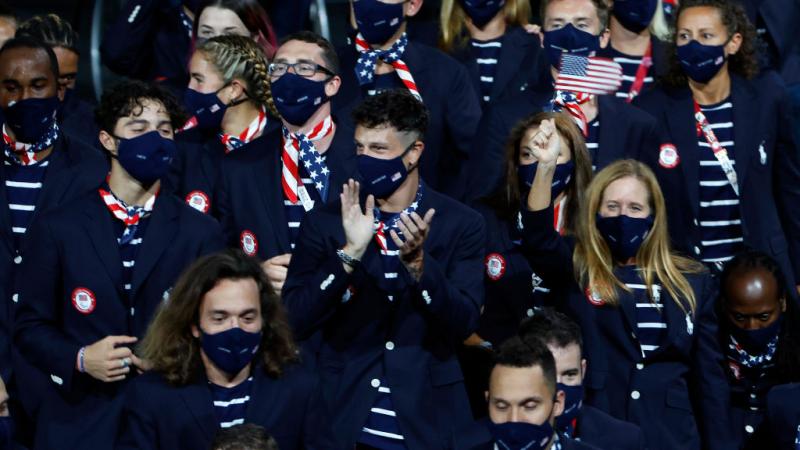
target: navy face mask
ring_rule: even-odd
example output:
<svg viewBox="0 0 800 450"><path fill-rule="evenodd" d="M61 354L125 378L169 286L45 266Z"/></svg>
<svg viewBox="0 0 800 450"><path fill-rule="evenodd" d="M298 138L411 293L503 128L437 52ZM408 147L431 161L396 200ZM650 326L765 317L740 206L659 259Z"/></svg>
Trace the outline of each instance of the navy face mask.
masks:
<svg viewBox="0 0 800 450"><path fill-rule="evenodd" d="M381 45L385 43L395 34L402 24L404 20L403 3L393 4L384 3L378 0L356 0L353 4L355 18L358 30L367 42L373 45Z"/></svg>
<svg viewBox="0 0 800 450"><path fill-rule="evenodd" d="M635 33L639 33L647 28L651 23L656 11L658 4L658 0L614 0L613 14L623 27Z"/></svg>
<svg viewBox="0 0 800 450"><path fill-rule="evenodd" d="M30 98L18 101L7 107L4 112L5 122L13 132L16 140L20 142L32 144L38 142L48 131L55 120L56 114L61 104L61 100L56 96L45 98Z"/></svg>
<svg viewBox="0 0 800 450"><path fill-rule="evenodd" d="M555 171L551 187L551 202L553 202L560 194L566 190L571 180L574 170L574 162L571 160L564 163L556 165ZM523 201L527 198L527 194L530 190L532 186L538 166L538 162L530 164L518 166L518 175L520 194Z"/></svg>
<svg viewBox="0 0 800 450"><path fill-rule="evenodd" d="M506 422L501 424L489 423L489 429L498 448L502 450L544 450L550 442L553 437L554 431L550 423L546 420L543 424L539 425L522 422Z"/></svg>
<svg viewBox="0 0 800 450"><path fill-rule="evenodd" d="M408 172L403 161L403 157L414 146L413 142L401 155L395 158L387 160L365 155L357 155L357 161L358 171L362 180L361 184L362 188L367 195L372 195L377 199L385 199L395 192L408 176Z"/></svg>
<svg viewBox="0 0 800 450"><path fill-rule="evenodd" d="M233 375L237 374L252 361L259 347L261 341L262 333L260 332L255 333L247 332L238 327L234 327L227 330L213 334L208 334L201 330L202 335L201 340L201 346L206 355L215 365L229 375Z"/></svg>
<svg viewBox="0 0 800 450"><path fill-rule="evenodd" d="M505 3L505 0L460 0L461 5L464 10L471 20L473 24L479 28L482 28L492 20L503 7Z"/></svg>
<svg viewBox="0 0 800 450"><path fill-rule="evenodd" d="M621 215L610 217L603 217L598 214L596 217L596 225L598 229L608 245L615 260L623 263L635 255L646 238L654 223L654 218L652 215L644 218L635 218L625 215Z"/></svg>
<svg viewBox="0 0 800 450"><path fill-rule="evenodd" d="M774 322L765 328L746 330L741 328L734 324L730 328L731 333L736 340L745 350L754 355L763 353L766 349L769 342L777 336L781 330L783 319L782 315Z"/></svg>
<svg viewBox="0 0 800 450"><path fill-rule="evenodd" d="M308 120L319 108L325 102L329 99L325 92L325 86L328 80L314 81L291 72L287 72L271 84L271 91L276 107L282 118L292 125L299 126L305 124Z"/></svg>
<svg viewBox="0 0 800 450"><path fill-rule="evenodd" d="M145 186L149 186L166 174L176 153L176 147L173 140L162 137L158 131L152 131L130 139L116 137L119 141L117 159L124 169L134 178Z"/></svg>
<svg viewBox="0 0 800 450"><path fill-rule="evenodd" d="M600 49L600 43L599 36L580 30L575 27L570 23L561 28L545 32L543 41L551 67L558 67L563 52L581 56L589 56Z"/></svg>
<svg viewBox="0 0 800 450"><path fill-rule="evenodd" d="M715 46L705 45L693 40L687 44L677 47L677 55L684 73L691 79L699 83L706 83L712 79L720 70L727 59L724 48L726 44Z"/></svg>
<svg viewBox="0 0 800 450"><path fill-rule="evenodd" d="M565 394L565 408L562 414L555 418L556 429L562 432L569 431L568 433L571 437L573 429L573 422L577 417L581 407L584 393L583 385L572 386L568 386L561 383L557 383L557 389L563 391Z"/></svg>
<svg viewBox="0 0 800 450"><path fill-rule="evenodd" d="M222 121L227 107L216 94L227 86L224 86L215 92L207 93L201 93L193 89L187 88L184 95L184 104L189 112L196 118L198 128L209 130L218 130L221 126Z"/></svg>

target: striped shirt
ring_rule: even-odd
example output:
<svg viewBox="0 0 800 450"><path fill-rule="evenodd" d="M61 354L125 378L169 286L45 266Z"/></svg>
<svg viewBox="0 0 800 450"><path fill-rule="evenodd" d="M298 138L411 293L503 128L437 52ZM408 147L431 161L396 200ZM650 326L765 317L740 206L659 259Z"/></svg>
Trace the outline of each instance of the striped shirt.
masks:
<svg viewBox="0 0 800 450"><path fill-rule="evenodd" d="M359 443L365 444L383 450L406 450L405 441L399 426L391 397L391 390L386 383L385 377L380 379L372 379L371 386L377 391L377 395L358 440Z"/></svg>
<svg viewBox="0 0 800 450"><path fill-rule="evenodd" d="M289 235L290 247L294 249L296 240L299 235L299 230L300 224L306 212L302 202L298 198L298 202L294 204L291 201L284 199L284 205ZM314 181L311 179L303 163L299 160L298 165L298 170L304 187L309 195L310 199L314 202L314 206L319 205L321 201L321 197L316 189ZM326 155L320 155L324 162L326 159Z"/></svg>
<svg viewBox="0 0 800 450"><path fill-rule="evenodd" d="M636 78L636 74L642 62L643 57L639 56L633 56L622 53L608 46L605 53L622 67L623 75L623 79L622 84L615 94L617 98L627 99L632 86ZM654 84L654 79L649 69L643 83L640 93L649 89Z"/></svg>
<svg viewBox="0 0 800 450"><path fill-rule="evenodd" d="M383 74L375 74L375 81L372 83L367 91L368 95L372 96L385 91L396 89L406 89L406 88L396 71Z"/></svg>
<svg viewBox="0 0 800 450"><path fill-rule="evenodd" d="M131 227L133 237L129 242L122 244L121 239L126 228L126 224L109 211L111 215L115 234L119 248L119 252L122 262L123 289L126 294L130 293L132 289L132 282L135 263L140 248L149 222L149 214L139 219L136 225Z"/></svg>
<svg viewBox="0 0 800 450"><path fill-rule="evenodd" d="M242 424L245 422L247 407L249 401L253 383L253 377L251 376L241 383L235 386L229 388L216 385L210 382L208 384L211 391L216 419L219 423L220 428L227 428Z"/></svg>
<svg viewBox="0 0 800 450"><path fill-rule="evenodd" d="M699 156L699 200L700 204L698 222L701 240L699 258L705 263L710 265L723 263L731 259L743 244L743 235L738 197L734 191L703 133L698 136ZM727 151L732 164L736 168L734 138L732 116L732 103L728 99L715 105L703 106L701 108L719 142Z"/></svg>
<svg viewBox="0 0 800 450"><path fill-rule="evenodd" d="M663 317L663 305L661 301L661 285L652 285L650 295L648 295L647 288L641 276L640 270L634 266L624 266L618 269L618 277L632 293L628 295L622 294L621 301L635 301L636 311L635 318L637 323L636 333L643 357L646 358L660 347L667 335L667 326Z"/></svg>
<svg viewBox="0 0 800 450"><path fill-rule="evenodd" d="M482 101L487 104L491 98L491 94L497 69L498 61L502 46L502 38L486 41L481 41L473 39L471 41L472 54L477 63L480 80L480 90Z"/></svg>
<svg viewBox="0 0 800 450"><path fill-rule="evenodd" d="M587 126L588 132L585 143L592 162L592 171L596 170L596 162L598 157L599 145L599 117L595 117L595 119L589 122Z"/></svg>
<svg viewBox="0 0 800 450"><path fill-rule="evenodd" d="M19 250L19 245L33 217L38 199L49 163L46 159L36 164L24 166L14 161L8 160L14 156L8 156L4 157L5 173L5 187L15 247Z"/></svg>

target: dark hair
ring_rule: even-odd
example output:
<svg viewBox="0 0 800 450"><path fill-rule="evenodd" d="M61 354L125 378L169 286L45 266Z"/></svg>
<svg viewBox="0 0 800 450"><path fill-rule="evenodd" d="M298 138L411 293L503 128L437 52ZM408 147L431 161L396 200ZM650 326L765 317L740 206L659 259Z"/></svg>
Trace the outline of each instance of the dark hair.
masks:
<svg viewBox="0 0 800 450"><path fill-rule="evenodd" d="M800 382L800 312L795 301L789 293L785 276L777 262L770 256L760 251L754 250L747 250L738 254L726 264L720 276L720 295L717 304L717 313L720 318L726 317L726 308L728 293L727 284L729 280L746 272L760 270L764 270L774 277L778 290L779 298L783 300L787 309L782 313L783 321L775 356L775 374L780 383ZM727 328L736 326L723 318L721 330L724 334Z"/></svg>
<svg viewBox="0 0 800 450"><path fill-rule="evenodd" d="M187 115L183 107L172 94L160 86L140 81L131 80L121 82L104 92L100 101L95 110L95 121L100 129L112 134L119 119L132 114L137 116L142 113L144 101L156 101L163 104L169 115L172 126L176 130L182 126L187 120Z"/></svg>
<svg viewBox="0 0 800 450"><path fill-rule="evenodd" d="M238 16L248 30L259 35L254 40L261 45L268 59L272 57L277 46L277 37L268 15L263 6L256 0L205 0L202 5L198 8L194 25L194 34L196 37L199 25L199 18L203 10L209 7L215 7L232 11Z"/></svg>
<svg viewBox="0 0 800 450"><path fill-rule="evenodd" d="M159 308L140 346L143 358L152 364L154 370L163 374L168 382L177 386L185 385L200 376L203 367L200 355L200 343L192 334L192 325L198 325L200 307L204 296L222 280L230 279L234 280L251 279L255 281L260 294L261 313L263 321L261 343L253 361L259 363L270 377L279 377L288 364L297 360L297 352L283 306L278 297L272 292L265 274L258 261L237 249L228 250L200 258L181 275L165 303Z"/></svg>
<svg viewBox="0 0 800 450"><path fill-rule="evenodd" d="M416 139L422 140L428 125L428 112L426 106L405 89L391 89L367 98L353 110L352 115L355 124L371 129L383 126L391 126L399 132L410 132L418 134Z"/></svg>
<svg viewBox="0 0 800 450"><path fill-rule="evenodd" d="M732 73L747 79L755 77L759 71L755 45L756 41L756 35L754 27L748 18L744 9L739 3L728 0L681 0L678 8L674 15L674 22L676 27L681 14L686 10L693 7L709 7L718 9L722 23L727 30L729 39L736 33L740 33L742 37L742 42L737 53L728 57L728 70ZM683 70L677 56L677 40L678 34L676 30L668 47L669 63L669 70L664 76L662 81L669 86L680 87L688 85L688 79Z"/></svg>
<svg viewBox="0 0 800 450"><path fill-rule="evenodd" d="M610 9L605 0L590 0L596 10L601 27L600 28L600 34L608 28L610 12ZM548 5L554 1L559 1L557 0L541 0L540 7L540 17L543 24L545 20L545 12Z"/></svg>
<svg viewBox="0 0 800 450"><path fill-rule="evenodd" d="M56 14L47 14L33 17L20 24L16 34L17 37L26 36L36 39L51 47L62 47L75 53L79 53L77 48L78 36L69 23Z"/></svg>
<svg viewBox="0 0 800 450"><path fill-rule="evenodd" d="M545 308L536 312L533 316L523 320L518 331L518 335L524 338L537 338L547 345L551 345L560 348L564 348L570 345L575 344L582 348L582 335L580 326L566 315L551 308Z"/></svg>
<svg viewBox="0 0 800 450"><path fill-rule="evenodd" d="M340 66L339 59L336 51L332 44L325 38L311 31L304 30L292 33L283 38L280 43L281 46L290 41L294 40L317 45L322 51L322 58L325 62L326 68L335 74L339 74Z"/></svg>
<svg viewBox="0 0 800 450"><path fill-rule="evenodd" d="M5 1L0 1L0 17L5 17L13 19L16 23L17 19L17 16L13 8Z"/></svg>
<svg viewBox="0 0 800 450"><path fill-rule="evenodd" d="M501 186L483 202L493 208L498 215L509 221L514 221L519 210L522 199L519 187L518 174L520 147L524 136L528 129L540 125L542 121L553 119L557 130L571 151L571 159L575 166L573 178L565 191L567 199L564 229L570 234L574 234L577 229L577 223L580 217L579 211L584 202L584 194L592 178L592 162L586 146L584 137L573 119L565 113L549 112L539 112L526 117L516 124L509 134L506 145L505 174L505 184Z"/></svg>
<svg viewBox="0 0 800 450"><path fill-rule="evenodd" d="M278 450L278 446L274 439L269 435L263 427L250 423L219 429L212 444L211 450Z"/></svg>
<svg viewBox="0 0 800 450"><path fill-rule="evenodd" d="M0 50L0 55L8 50L23 48L26 49L41 50L45 52L49 60L51 70L57 82L60 75L57 58L51 47L39 40L26 36L15 37L6 41Z"/></svg>
<svg viewBox="0 0 800 450"><path fill-rule="evenodd" d="M542 369L546 384L552 393L556 394L556 370L554 358L548 347L538 338L514 336L503 343L496 352L494 360L494 366L500 365L508 367L521 368L526 368L538 366Z"/></svg>

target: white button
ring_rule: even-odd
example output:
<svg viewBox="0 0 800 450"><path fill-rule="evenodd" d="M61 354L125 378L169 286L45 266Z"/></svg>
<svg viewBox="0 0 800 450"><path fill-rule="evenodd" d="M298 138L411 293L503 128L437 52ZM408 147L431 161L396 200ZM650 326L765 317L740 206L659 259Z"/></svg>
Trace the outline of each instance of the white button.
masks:
<svg viewBox="0 0 800 450"><path fill-rule="evenodd" d="M16 303L17 301L18 303L18 293L16 293L12 295L12 301Z"/></svg>
<svg viewBox="0 0 800 450"><path fill-rule="evenodd" d="M697 226L699 225L699 223L697 219L694 219L694 225Z"/></svg>
<svg viewBox="0 0 800 450"><path fill-rule="evenodd" d="M745 431L749 434L752 434L754 432L754 428L750 425L746 425L745 427Z"/></svg>
<svg viewBox="0 0 800 450"><path fill-rule="evenodd" d="M14 263L17 264L21 264L22 262L22 257L18 255L14 259Z"/></svg>
<svg viewBox="0 0 800 450"><path fill-rule="evenodd" d="M636 367L638 370L642 370L644 368L644 364L640 363L638 363L637 362Z"/></svg>
<svg viewBox="0 0 800 450"><path fill-rule="evenodd" d="M380 385L380 381L377 379L372 379L371 382L371 386L375 388L378 388Z"/></svg>
<svg viewBox="0 0 800 450"><path fill-rule="evenodd" d="M325 290L328 288L335 278L336 277L332 274L328 274L330 275L324 280L323 281L320 286L320 290Z"/></svg>
<svg viewBox="0 0 800 450"><path fill-rule="evenodd" d="M637 400L639 399L641 395L640 395L639 391L634 390L634 391L631 392L631 398L635 400Z"/></svg>
<svg viewBox="0 0 800 450"><path fill-rule="evenodd" d="M423 290L422 293L421 293L424 300L428 305L430 304L432 300L427 290Z"/></svg>
<svg viewBox="0 0 800 450"><path fill-rule="evenodd" d="M534 310L532 309L528 309L527 311L527 315L528 317L532 317L534 314Z"/></svg>
<svg viewBox="0 0 800 450"><path fill-rule="evenodd" d="M635 332L631 332L631 336L634 340L636 339L636 335Z"/></svg>
<svg viewBox="0 0 800 450"><path fill-rule="evenodd" d="M135 315L135 309L132 307L130 311L132 317L133 316Z"/></svg>
<svg viewBox="0 0 800 450"><path fill-rule="evenodd" d="M57 384L59 385L63 385L63 379L53 374L50 375L52 381Z"/></svg>
<svg viewBox="0 0 800 450"><path fill-rule="evenodd" d="M751 399L756 399L757 397L755 393L751 393L750 396Z"/></svg>
<svg viewBox="0 0 800 450"><path fill-rule="evenodd" d="M388 341L387 343L386 341L385 348L388 350L392 351L395 347L394 343L390 341Z"/></svg>
<svg viewBox="0 0 800 450"><path fill-rule="evenodd" d="M700 255L701 252L699 247L695 246L694 249L696 255Z"/></svg>

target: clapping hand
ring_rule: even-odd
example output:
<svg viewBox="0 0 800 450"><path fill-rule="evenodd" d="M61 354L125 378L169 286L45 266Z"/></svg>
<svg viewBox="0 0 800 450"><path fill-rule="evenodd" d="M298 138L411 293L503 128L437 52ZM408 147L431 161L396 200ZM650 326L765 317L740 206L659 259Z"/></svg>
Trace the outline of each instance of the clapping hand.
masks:
<svg viewBox="0 0 800 450"><path fill-rule="evenodd" d="M390 230L390 236L395 244L399 249L401 261L412 276L419 282L423 269L423 246L428 234L430 224L435 213L435 209L429 209L423 219L415 211L409 215L405 214L401 214L398 227L405 239L401 239L396 231Z"/></svg>
<svg viewBox="0 0 800 450"><path fill-rule="evenodd" d="M359 194L360 184L351 178L343 187L343 191L340 195L341 203L341 207L342 223L346 239L346 244L343 250L350 256L356 259L360 259L363 255L370 241L375 233L374 220L374 207L375 201L372 195L368 195L363 211L360 203Z"/></svg>

